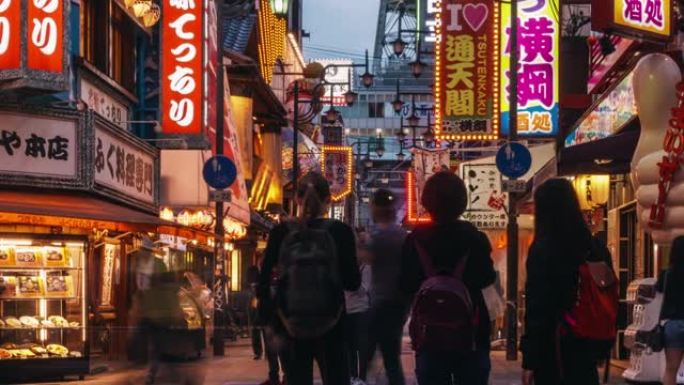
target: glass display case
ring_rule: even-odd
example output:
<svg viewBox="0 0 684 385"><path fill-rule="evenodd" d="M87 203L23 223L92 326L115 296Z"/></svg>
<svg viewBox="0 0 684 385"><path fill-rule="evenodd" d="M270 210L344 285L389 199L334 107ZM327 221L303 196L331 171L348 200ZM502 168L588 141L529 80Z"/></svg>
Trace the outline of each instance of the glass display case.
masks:
<svg viewBox="0 0 684 385"><path fill-rule="evenodd" d="M46 377L76 375L82 378L89 370L89 359L87 337L86 278L86 239L55 236L40 236L0 234L0 379L6 376L19 377Z"/></svg>

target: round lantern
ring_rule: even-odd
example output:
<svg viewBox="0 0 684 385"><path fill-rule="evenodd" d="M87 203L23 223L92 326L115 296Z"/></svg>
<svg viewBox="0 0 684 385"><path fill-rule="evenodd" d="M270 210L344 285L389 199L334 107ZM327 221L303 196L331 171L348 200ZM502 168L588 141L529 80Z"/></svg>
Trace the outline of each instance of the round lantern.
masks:
<svg viewBox="0 0 684 385"><path fill-rule="evenodd" d="M580 204L582 210L589 211L606 204L608 200L609 194L610 177L607 175L578 175L574 181L574 185Z"/></svg>

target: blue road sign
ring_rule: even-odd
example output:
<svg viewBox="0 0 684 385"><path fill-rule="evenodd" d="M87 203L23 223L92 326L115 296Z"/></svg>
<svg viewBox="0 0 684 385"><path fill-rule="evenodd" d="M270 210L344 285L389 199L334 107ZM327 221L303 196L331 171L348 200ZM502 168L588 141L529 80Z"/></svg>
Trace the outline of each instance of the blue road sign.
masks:
<svg viewBox="0 0 684 385"><path fill-rule="evenodd" d="M512 179L516 179L521 177L528 173L532 165L532 157L528 148L522 144L514 142L509 142L501 147L497 153L496 158L496 164L499 171L505 176Z"/></svg>
<svg viewBox="0 0 684 385"><path fill-rule="evenodd" d="M203 168L203 177L206 183L211 187L218 190L222 190L231 186L235 181L237 177L237 169L235 163L227 157L223 155L217 155L206 161Z"/></svg>

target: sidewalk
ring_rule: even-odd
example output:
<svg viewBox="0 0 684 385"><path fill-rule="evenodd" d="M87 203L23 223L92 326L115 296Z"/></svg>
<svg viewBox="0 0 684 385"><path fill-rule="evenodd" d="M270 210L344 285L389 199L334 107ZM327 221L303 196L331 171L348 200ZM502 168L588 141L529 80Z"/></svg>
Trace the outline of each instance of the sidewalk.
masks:
<svg viewBox="0 0 684 385"><path fill-rule="evenodd" d="M236 346L231 346L227 348L225 357L215 358L209 358L199 364L183 365L176 365L170 368L161 367L159 380L154 385L178 384L207 385L257 385L266 379L267 365L264 360L254 361L251 350L246 344L241 343ZM127 368L90 376L84 381L43 382L42 385L48 384L101 385L140 385L144 384L146 368ZM493 352L492 357L493 370L491 380L491 385L520 385L520 363L506 361L503 352ZM408 385L415 385L413 353L405 346L402 357ZM369 385L387 385L380 370L381 362L377 361L372 373L369 377ZM616 370L613 375L612 385L625 384L618 379L620 372ZM186 383L179 382L184 378L190 381Z"/></svg>

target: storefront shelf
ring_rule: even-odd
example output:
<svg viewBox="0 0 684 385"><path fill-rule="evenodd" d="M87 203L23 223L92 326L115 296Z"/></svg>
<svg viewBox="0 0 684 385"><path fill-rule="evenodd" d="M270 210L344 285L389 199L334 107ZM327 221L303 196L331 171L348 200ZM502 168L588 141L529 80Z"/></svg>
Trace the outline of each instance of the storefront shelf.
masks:
<svg viewBox="0 0 684 385"><path fill-rule="evenodd" d="M11 272L32 271L30 272L41 271L79 271L83 268L71 267L18 267L0 266L0 272L4 272L6 271Z"/></svg>
<svg viewBox="0 0 684 385"><path fill-rule="evenodd" d="M0 298L0 300L8 302L13 301L31 301L46 300L55 301L53 300L62 301L75 300L79 298L77 297L36 297L32 298L28 297L24 298L17 297L14 297L10 298Z"/></svg>

